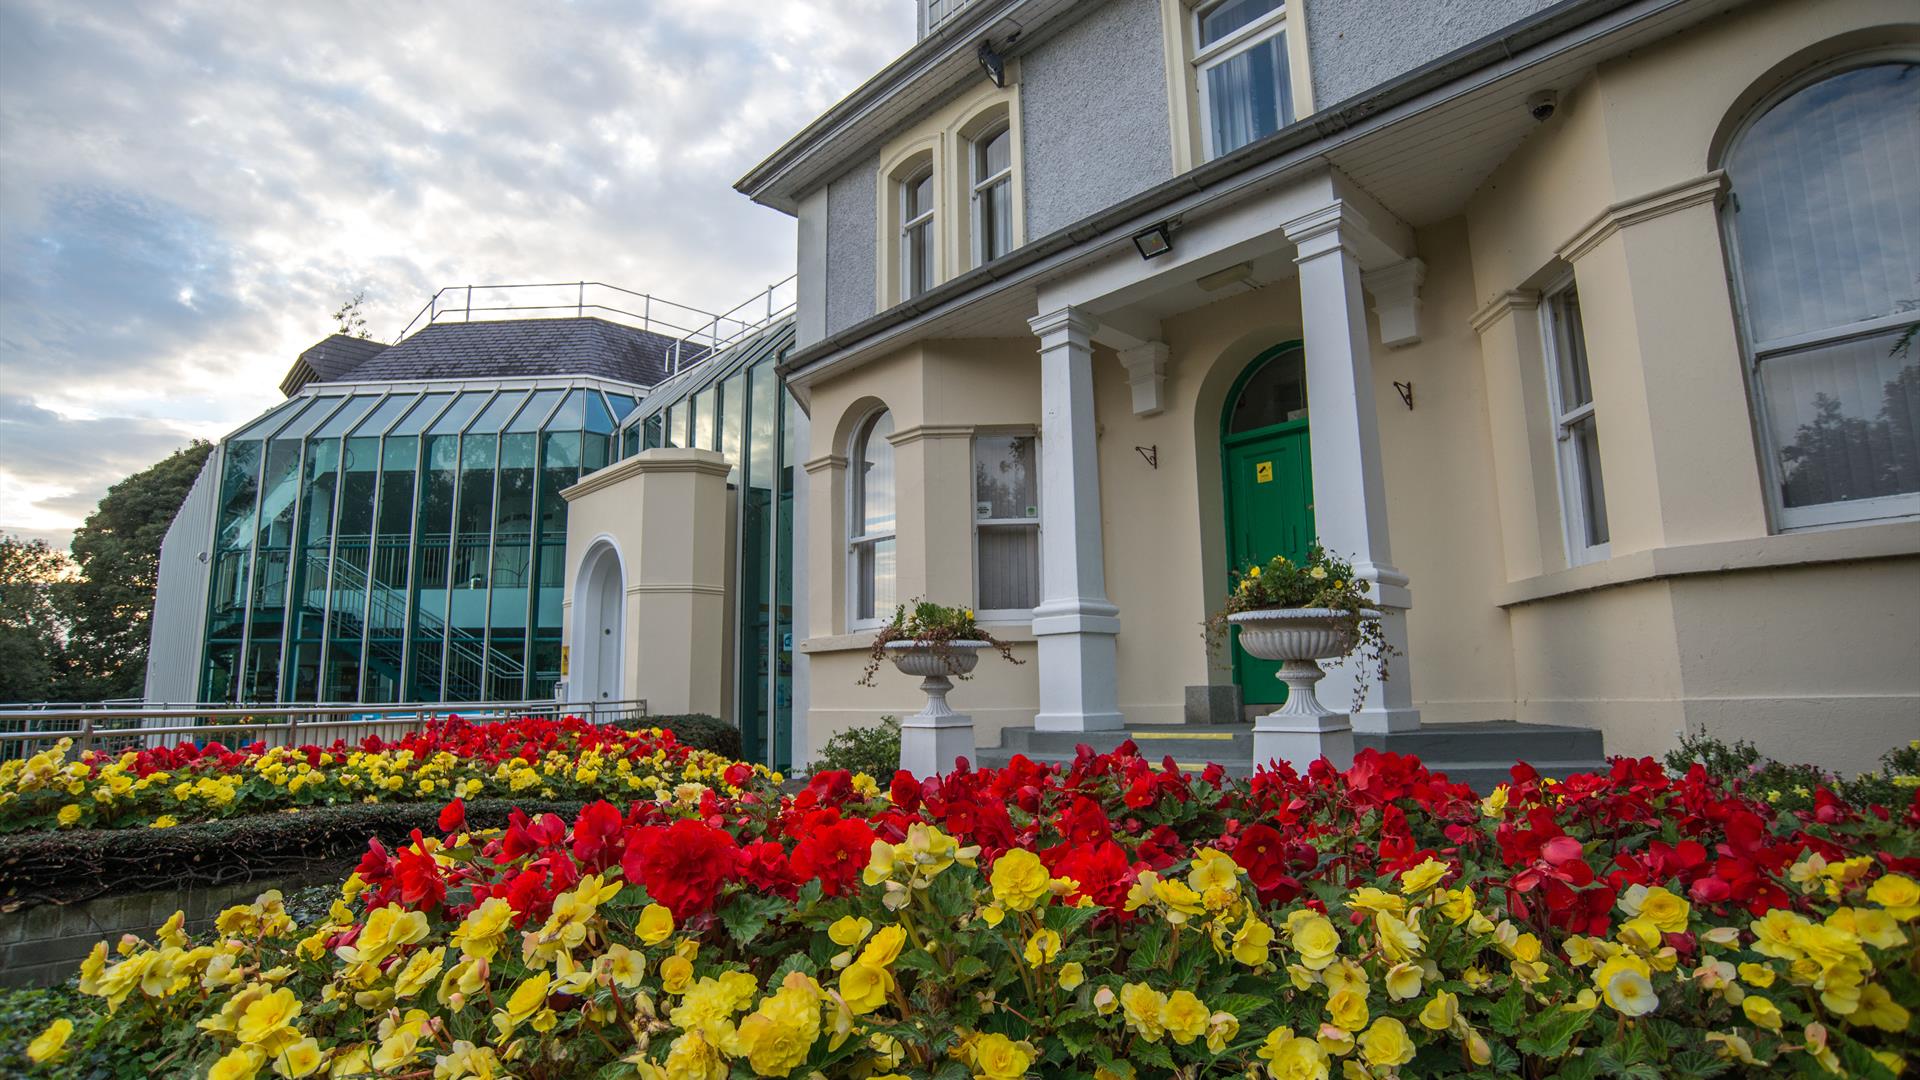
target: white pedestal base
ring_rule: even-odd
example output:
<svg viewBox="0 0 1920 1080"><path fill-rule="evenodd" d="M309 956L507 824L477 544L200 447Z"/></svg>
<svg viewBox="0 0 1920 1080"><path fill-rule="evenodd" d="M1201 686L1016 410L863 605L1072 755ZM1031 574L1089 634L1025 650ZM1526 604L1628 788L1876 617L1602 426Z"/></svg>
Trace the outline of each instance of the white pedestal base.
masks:
<svg viewBox="0 0 1920 1080"><path fill-rule="evenodd" d="M1253 757L1256 769L1274 760L1285 761L1302 774L1317 758L1326 757L1335 767L1344 770L1352 765L1354 754L1353 730L1348 715L1327 710L1316 698L1315 685L1325 675L1316 660L1285 660L1278 677L1289 686L1289 698L1278 710L1255 719Z"/></svg>
<svg viewBox="0 0 1920 1080"><path fill-rule="evenodd" d="M931 675L923 679L921 689L927 693L928 701L922 712L901 720L901 747L900 768L921 779L947 773L953 770L956 758L965 757L971 763L976 756L974 725L970 716L953 712L946 702L946 694L952 689L952 680L945 675Z"/></svg>

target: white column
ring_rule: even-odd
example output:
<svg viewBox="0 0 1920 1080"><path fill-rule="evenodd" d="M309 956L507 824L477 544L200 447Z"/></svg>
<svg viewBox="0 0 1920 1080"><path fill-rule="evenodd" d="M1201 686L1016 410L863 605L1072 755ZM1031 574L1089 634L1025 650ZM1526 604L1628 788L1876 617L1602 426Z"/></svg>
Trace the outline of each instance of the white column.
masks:
<svg viewBox="0 0 1920 1080"><path fill-rule="evenodd" d="M1387 643L1398 651L1386 680L1375 679L1354 719L1355 731L1377 733L1418 729L1420 715L1412 706L1405 619L1411 600L1407 577L1392 564L1378 425L1360 269L1354 246L1362 220L1339 201L1284 225L1286 235L1296 245L1310 414L1310 435L1316 528L1321 542L1330 552L1353 560L1358 575L1374 583L1372 594L1382 613ZM1320 699L1334 709L1350 709L1357 662L1351 660L1330 669Z"/></svg>
<svg viewBox="0 0 1920 1080"><path fill-rule="evenodd" d="M1031 319L1030 326L1040 340L1042 423L1040 445L1041 548L1043 599L1034 612L1033 631L1037 639L1040 710L1035 722L1039 730L1087 730L1119 728L1123 725L1116 694L1118 610L1105 593L1091 342L1094 321L1069 306Z"/></svg>

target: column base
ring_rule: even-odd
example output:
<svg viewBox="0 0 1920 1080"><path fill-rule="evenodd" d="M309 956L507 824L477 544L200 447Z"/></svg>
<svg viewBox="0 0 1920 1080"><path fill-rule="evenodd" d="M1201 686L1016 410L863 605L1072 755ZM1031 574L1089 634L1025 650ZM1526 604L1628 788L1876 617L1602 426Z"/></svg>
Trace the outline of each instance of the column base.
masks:
<svg viewBox="0 0 1920 1080"><path fill-rule="evenodd" d="M1352 716L1352 727L1355 731L1373 734L1401 733L1419 730L1421 726L1420 711L1412 708L1375 708L1370 705Z"/></svg>
<svg viewBox="0 0 1920 1080"><path fill-rule="evenodd" d="M1116 730L1124 727L1124 717L1116 711L1099 713L1040 713L1035 716L1035 729L1042 731L1081 731Z"/></svg>
<svg viewBox="0 0 1920 1080"><path fill-rule="evenodd" d="M964 757L971 763L977 757L973 721L969 715L954 713L932 716L922 713L901 720L901 747L900 768L921 779L952 772L957 758Z"/></svg>
<svg viewBox="0 0 1920 1080"><path fill-rule="evenodd" d="M1256 718L1253 735L1253 761L1256 769L1274 760L1285 762L1303 774L1315 760L1325 756L1337 769L1351 768L1355 751L1352 727L1345 716L1338 714L1312 716L1275 712Z"/></svg>

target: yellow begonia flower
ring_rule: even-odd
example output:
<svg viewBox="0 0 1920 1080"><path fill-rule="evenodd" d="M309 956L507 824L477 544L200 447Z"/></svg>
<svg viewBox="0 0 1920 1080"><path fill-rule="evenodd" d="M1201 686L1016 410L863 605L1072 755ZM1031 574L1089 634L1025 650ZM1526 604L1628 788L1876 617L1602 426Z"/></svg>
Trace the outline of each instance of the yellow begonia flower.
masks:
<svg viewBox="0 0 1920 1080"><path fill-rule="evenodd" d="M1741 1008L1743 1013L1749 1021L1767 1030L1778 1031L1782 1028L1783 1018L1777 1007L1768 999L1759 995L1749 995L1742 1000Z"/></svg>
<svg viewBox="0 0 1920 1080"><path fill-rule="evenodd" d="M259 1051L245 1046L235 1048L214 1062L207 1074L207 1080L250 1080L257 1075L266 1057Z"/></svg>
<svg viewBox="0 0 1920 1080"><path fill-rule="evenodd" d="M985 1080L1019 1080L1027 1075L1036 1057L1035 1047L1025 1042L1017 1042L998 1032L974 1037L967 1046L967 1053L972 1065L975 1077Z"/></svg>
<svg viewBox="0 0 1920 1080"><path fill-rule="evenodd" d="M652 903L642 910L636 928L636 933L643 943L650 946L661 944L671 936L676 928L671 910L660 904Z"/></svg>
<svg viewBox="0 0 1920 1080"><path fill-rule="evenodd" d="M1424 1027L1433 1031L1445 1031L1450 1029L1459 1014L1457 996L1445 990L1440 990L1426 1004L1418 1015L1418 1021Z"/></svg>
<svg viewBox="0 0 1920 1080"><path fill-rule="evenodd" d="M806 975L791 973L778 991L761 999L758 1009L741 1020L737 1032L738 1044L759 1076L784 1076L805 1062L818 1036L821 1025L820 995Z"/></svg>
<svg viewBox="0 0 1920 1080"><path fill-rule="evenodd" d="M1390 1017L1380 1017L1358 1039L1361 1052L1367 1063L1377 1068L1394 1068L1411 1061L1415 1053L1414 1045L1401 1021Z"/></svg>
<svg viewBox="0 0 1920 1080"><path fill-rule="evenodd" d="M1357 1032L1367 1025L1370 1014L1364 990L1344 989L1333 994L1326 1003L1331 1022L1335 1027L1348 1032Z"/></svg>
<svg viewBox="0 0 1920 1080"><path fill-rule="evenodd" d="M659 970L663 989L670 994L682 994L692 982L693 966L690 958L677 954L667 958L661 962Z"/></svg>
<svg viewBox="0 0 1920 1080"><path fill-rule="evenodd" d="M26 1053L29 1059L38 1064L59 1060L67 1054L65 1048L75 1028L71 1019L61 1018L54 1021L29 1043Z"/></svg>
<svg viewBox="0 0 1920 1080"><path fill-rule="evenodd" d="M896 982L891 972L882 966L856 961L841 971L838 981L840 996L847 1006L856 1016L865 1015L881 1007L894 988Z"/></svg>
<svg viewBox="0 0 1920 1080"><path fill-rule="evenodd" d="M1069 962L1061 966L1058 976L1058 985L1063 991L1071 992L1079 987L1084 981L1084 971L1082 965L1077 962Z"/></svg>
<svg viewBox="0 0 1920 1080"><path fill-rule="evenodd" d="M1032 853L1023 849L1016 848L1008 851L995 862L989 879L996 899L1007 910L1018 912L1030 910L1050 894L1050 875L1041 860Z"/></svg>
<svg viewBox="0 0 1920 1080"><path fill-rule="evenodd" d="M1620 909L1631 917L1648 919L1661 933L1684 933L1687 929L1691 908L1689 903L1663 887L1650 887L1640 884L1633 884L1623 893L1618 902Z"/></svg>
<svg viewBox="0 0 1920 1080"><path fill-rule="evenodd" d="M1405 871L1400 876L1401 892L1408 897L1417 897L1423 895L1435 886L1446 876L1450 869L1447 863L1429 857L1417 866Z"/></svg>
<svg viewBox="0 0 1920 1080"><path fill-rule="evenodd" d="M872 932L872 921L866 918L849 915L836 920L828 929L828 936L835 944L845 948L850 948L862 941Z"/></svg>
<svg viewBox="0 0 1920 1080"><path fill-rule="evenodd" d="M1913 879L1901 874L1887 874L1874 882L1867 892L1867 899L1885 909L1892 917L1903 922L1910 921L1920 915L1920 883L1916 883Z"/></svg>
<svg viewBox="0 0 1920 1080"><path fill-rule="evenodd" d="M316 1039L309 1036L289 1045L273 1057L272 1069L275 1074L295 1080L314 1074L322 1063L323 1055Z"/></svg>
<svg viewBox="0 0 1920 1080"><path fill-rule="evenodd" d="M1309 909L1301 908L1290 913L1287 924L1291 943L1301 956L1303 965L1310 970L1322 970L1332 963L1340 946L1339 932L1327 918Z"/></svg>
<svg viewBox="0 0 1920 1080"><path fill-rule="evenodd" d="M1422 989L1423 969L1414 963L1404 961L1394 965L1387 973L1385 984L1391 999L1398 1001L1412 1000L1420 995Z"/></svg>
<svg viewBox="0 0 1920 1080"><path fill-rule="evenodd" d="M1149 1042L1156 1042L1166 1033L1162 1014L1167 1000L1163 994L1143 984L1130 983L1123 986L1120 992L1119 1001L1127 1027Z"/></svg>
<svg viewBox="0 0 1920 1080"><path fill-rule="evenodd" d="M1262 1060L1267 1062L1267 1075L1278 1080L1326 1080L1329 1074L1330 1060L1327 1050L1314 1039L1296 1036L1291 1028L1278 1027L1271 1030L1256 1054Z"/></svg>
<svg viewBox="0 0 1920 1080"><path fill-rule="evenodd" d="M1053 930L1043 929L1033 934L1026 943L1023 953L1023 957L1028 965L1036 968L1052 962L1057 956L1062 944L1059 934Z"/></svg>
<svg viewBox="0 0 1920 1080"><path fill-rule="evenodd" d="M1275 936L1274 930L1249 912L1239 929L1235 933L1232 940L1232 955L1239 962L1252 968L1269 962L1271 943Z"/></svg>
<svg viewBox="0 0 1920 1080"><path fill-rule="evenodd" d="M1188 1045L1206 1035L1212 1013L1191 991L1180 989L1167 996L1161 1008L1160 1024L1174 1041L1181 1045Z"/></svg>

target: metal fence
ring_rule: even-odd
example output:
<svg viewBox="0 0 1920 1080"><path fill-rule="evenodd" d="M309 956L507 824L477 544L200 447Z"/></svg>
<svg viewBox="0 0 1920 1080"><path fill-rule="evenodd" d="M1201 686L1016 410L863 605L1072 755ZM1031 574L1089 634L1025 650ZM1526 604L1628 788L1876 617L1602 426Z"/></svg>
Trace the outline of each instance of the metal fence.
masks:
<svg viewBox="0 0 1920 1080"><path fill-rule="evenodd" d="M219 742L233 747L262 741L269 746L328 745L339 739L354 744L371 735L390 740L424 729L429 723L456 717L476 721L529 717L558 718L576 716L597 724L633 724L649 716L646 700L564 702L546 701L372 705L366 704L245 706L189 704L101 704L70 706L31 706L0 710L0 759L32 756L66 737L74 740L76 752L92 749L113 752L181 742Z"/></svg>

